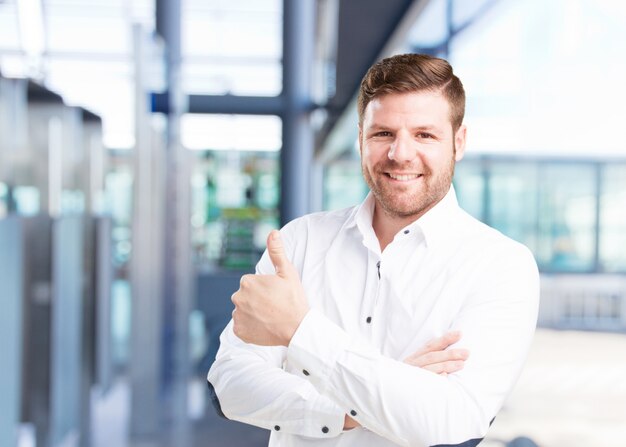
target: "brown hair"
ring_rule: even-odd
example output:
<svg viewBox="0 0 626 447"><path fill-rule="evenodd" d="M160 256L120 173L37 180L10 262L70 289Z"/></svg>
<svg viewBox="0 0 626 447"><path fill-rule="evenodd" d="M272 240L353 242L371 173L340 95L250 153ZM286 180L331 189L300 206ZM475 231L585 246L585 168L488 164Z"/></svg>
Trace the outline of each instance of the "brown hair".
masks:
<svg viewBox="0 0 626 447"><path fill-rule="evenodd" d="M369 102L375 98L392 93L406 93L424 91L431 91L440 92L448 102L450 107L450 119L455 133L461 125L463 120L465 108L465 93L462 83L454 73L452 68L446 60L422 54L402 54L386 58L376 63L368 70L361 83L358 96L358 105L359 125L362 124L365 110Z"/></svg>

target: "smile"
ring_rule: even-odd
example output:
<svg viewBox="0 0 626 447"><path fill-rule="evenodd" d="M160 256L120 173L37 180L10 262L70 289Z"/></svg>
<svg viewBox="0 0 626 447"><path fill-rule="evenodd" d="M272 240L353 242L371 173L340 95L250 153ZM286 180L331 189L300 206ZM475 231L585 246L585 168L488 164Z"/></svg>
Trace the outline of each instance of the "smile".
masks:
<svg viewBox="0 0 626 447"><path fill-rule="evenodd" d="M408 181L416 179L422 176L420 175L422 174L400 174L386 173L386 175L395 180L402 181Z"/></svg>

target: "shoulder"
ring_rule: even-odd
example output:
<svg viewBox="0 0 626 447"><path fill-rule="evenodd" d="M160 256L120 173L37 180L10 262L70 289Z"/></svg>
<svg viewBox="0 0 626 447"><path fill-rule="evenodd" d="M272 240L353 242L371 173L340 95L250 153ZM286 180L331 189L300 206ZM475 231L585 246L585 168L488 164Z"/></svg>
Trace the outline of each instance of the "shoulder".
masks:
<svg viewBox="0 0 626 447"><path fill-rule="evenodd" d="M536 262L530 249L521 243L505 235L498 230L487 225L471 216L465 211L461 210L459 216L461 232L464 243L474 256L477 262L489 264L492 268L503 269L515 269L522 268L530 272L537 272L537 267Z"/></svg>

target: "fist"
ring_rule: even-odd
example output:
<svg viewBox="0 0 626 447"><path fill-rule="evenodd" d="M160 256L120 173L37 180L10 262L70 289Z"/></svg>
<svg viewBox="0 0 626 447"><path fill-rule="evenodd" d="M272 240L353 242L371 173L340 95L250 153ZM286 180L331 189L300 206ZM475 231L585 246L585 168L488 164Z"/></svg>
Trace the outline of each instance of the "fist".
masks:
<svg viewBox="0 0 626 447"><path fill-rule="evenodd" d="M267 246L268 253L275 268L276 274L270 275L245 275L241 278L239 290L232 295L231 299L235 306L233 313L234 334L245 342L265 346L287 346L309 309L305 294L297 271L285 254L279 232L275 230L268 235Z"/></svg>

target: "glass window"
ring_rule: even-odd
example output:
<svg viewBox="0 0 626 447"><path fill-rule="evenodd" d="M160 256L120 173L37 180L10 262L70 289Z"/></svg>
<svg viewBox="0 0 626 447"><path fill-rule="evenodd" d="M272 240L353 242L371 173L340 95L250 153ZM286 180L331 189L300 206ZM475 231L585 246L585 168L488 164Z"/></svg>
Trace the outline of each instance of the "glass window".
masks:
<svg viewBox="0 0 626 447"><path fill-rule="evenodd" d="M15 2L0 2L0 54L1 54L7 51L16 51L21 50L20 34L19 33L17 15L17 6Z"/></svg>
<svg viewBox="0 0 626 447"><path fill-rule="evenodd" d="M253 2L245 0L223 1L186 0L183 4L182 44L183 48L182 84L186 93L251 95L256 96L274 96L280 94L282 87L281 59L282 55L282 2L278 0L258 0Z"/></svg>
<svg viewBox="0 0 626 447"><path fill-rule="evenodd" d="M539 192L538 239L534 252L540 267L547 270L564 271L591 271L595 269L596 191L596 172L594 164L547 164L540 167L541 188Z"/></svg>
<svg viewBox="0 0 626 447"><path fill-rule="evenodd" d="M604 166L603 172L600 203L600 220L599 249L600 265L604 271L613 272L626 272L626 164Z"/></svg>
<svg viewBox="0 0 626 447"><path fill-rule="evenodd" d="M492 153L588 155L592 151L596 156L623 154L623 144L613 135L626 119L626 89L618 88L626 77L626 65L622 56L626 50L626 3L613 1L577 0L498 1L480 23L452 40L449 57L467 91L467 122L473 150L484 153ZM594 64L580 54L593 54Z"/></svg>
<svg viewBox="0 0 626 447"><path fill-rule="evenodd" d="M4 218L8 213L8 188L6 184L1 182L0 183L0 219Z"/></svg>
<svg viewBox="0 0 626 447"><path fill-rule="evenodd" d="M335 210L353 206L361 202L365 197L369 190L363 178L359 160L342 160L332 164L325 169L324 189L323 206L325 210Z"/></svg>
<svg viewBox="0 0 626 447"><path fill-rule="evenodd" d="M483 171L483 162L479 159L465 159L456 164L454 178L455 191L460 205L463 209L476 218L484 221L485 217L485 177Z"/></svg>
<svg viewBox="0 0 626 447"><path fill-rule="evenodd" d="M270 115L265 116L247 115L199 114L184 114L181 120L181 137L183 146L197 150L234 150L257 151L279 151L282 144L282 122L279 117Z"/></svg>
<svg viewBox="0 0 626 447"><path fill-rule="evenodd" d="M493 161L489 164L488 177L488 200L486 214L488 223L508 236L524 244L535 252L537 248L537 232L538 206L537 202L538 190L538 170L537 163L517 161Z"/></svg>

